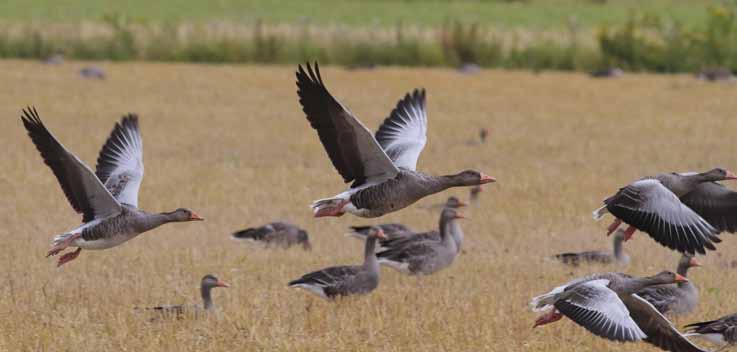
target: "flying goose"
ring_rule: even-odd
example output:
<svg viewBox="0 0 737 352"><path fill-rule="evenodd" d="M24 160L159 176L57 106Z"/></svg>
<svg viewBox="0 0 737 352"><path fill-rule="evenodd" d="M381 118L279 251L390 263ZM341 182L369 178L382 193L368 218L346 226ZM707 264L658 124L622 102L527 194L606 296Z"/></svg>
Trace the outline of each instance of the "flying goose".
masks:
<svg viewBox="0 0 737 352"><path fill-rule="evenodd" d="M440 239L414 240L410 239L387 245L387 249L377 253L379 264L385 265L403 273L413 275L429 275L450 266L453 262L459 251L458 245L453 235L457 219L463 219L462 215L452 208L445 208L441 214L439 227L440 233Z"/></svg>
<svg viewBox="0 0 737 352"><path fill-rule="evenodd" d="M364 252L364 261L362 265L352 266L340 266L330 267L317 271L306 274L300 278L289 282L288 287L302 288L324 299L334 299L340 296L346 296L369 293L378 287L379 279L379 266L374 248L377 239L386 238L380 228L376 227L372 227L365 243Z"/></svg>
<svg viewBox="0 0 737 352"><path fill-rule="evenodd" d="M215 307L212 300L211 290L216 287L231 287L211 274L207 274L201 280L200 291L203 302L203 306L193 305L165 305L147 308L145 310L156 312L165 316L170 316L181 317L186 313L193 312L197 315L204 310L205 312L212 311Z"/></svg>
<svg viewBox="0 0 737 352"><path fill-rule="evenodd" d="M623 250L623 244L625 236L623 229L617 229L613 237L613 248L612 252L600 251L568 252L554 255L553 257L565 264L574 266L578 266L583 263L592 263L609 264L613 262L622 265L628 265L630 258Z"/></svg>
<svg viewBox="0 0 737 352"><path fill-rule="evenodd" d="M548 311L536 320L535 327L555 322L565 316L595 335L614 341L625 342L644 341L667 351L680 352L700 352L705 351L692 343L678 331L672 325L653 305L635 293L649 286L661 284L668 284L687 281L687 279L675 273L665 271L650 277L638 278L619 273L603 273L572 281L556 288L548 293L533 298L530 304L533 311Z"/></svg>
<svg viewBox="0 0 737 352"><path fill-rule="evenodd" d="M78 247L76 251L64 254L59 258L58 267L75 259L83 248L97 250L110 248L121 244L143 233L166 223L199 220L204 220L190 210L181 208L171 212L150 214L138 209L138 194L144 170L143 165L142 143L137 116L133 114L126 115L117 124L100 152L95 173L77 157L66 149L44 126L35 108L29 107L23 111L22 121L29 135L45 162L52 170L72 207L79 213L83 214L83 225L55 237L47 256L57 255L69 246Z"/></svg>
<svg viewBox="0 0 737 352"><path fill-rule="evenodd" d="M494 178L473 170L464 171L455 175L433 176L416 171L417 160L426 142L427 122L425 108L425 90L415 90L403 98L385 120L374 136L354 115L331 95L323 83L317 62L314 68L308 63L305 70L300 64L296 74L299 100L310 124L316 131L331 161L346 183L353 182L348 190L333 197L317 200L312 205L315 217L340 216L348 212L360 217L376 217L405 208L426 196L440 192L451 187L471 186L493 182Z"/></svg>
<svg viewBox="0 0 737 352"><path fill-rule="evenodd" d="M664 314L670 313L676 315L688 314L693 311L698 303L698 290L694 284L690 281L681 282L674 284L651 286L637 292L638 295L649 302L660 312ZM687 277L688 268L702 266L693 256L683 254L679 260L676 272L683 277Z"/></svg>
<svg viewBox="0 0 737 352"><path fill-rule="evenodd" d="M737 344L737 313L733 314L727 315L716 320L693 323L685 326L687 334L684 336L694 336L702 338L715 344L725 346L719 349L720 350L730 346Z"/></svg>
<svg viewBox="0 0 737 352"><path fill-rule="evenodd" d="M287 249L293 245L302 245L304 250L311 250L311 246L307 232L293 224L281 221L275 221L259 227L243 229L232 234L232 238L238 240L247 240L265 243L267 247L276 246Z"/></svg>
<svg viewBox="0 0 737 352"><path fill-rule="evenodd" d="M636 181L621 189L613 196L606 199L603 206L592 213L595 220L601 219L608 212L617 218L609 227L608 234L612 233L623 222L630 225L625 232L626 241L638 230L648 233L654 240L664 246L677 251L692 254L698 253L705 254L706 249L715 250L714 243L722 242L717 235L720 231L737 232L737 217L732 214L737 213L737 193L729 190L715 181L737 179L737 175L719 167L703 173L664 173Z"/></svg>

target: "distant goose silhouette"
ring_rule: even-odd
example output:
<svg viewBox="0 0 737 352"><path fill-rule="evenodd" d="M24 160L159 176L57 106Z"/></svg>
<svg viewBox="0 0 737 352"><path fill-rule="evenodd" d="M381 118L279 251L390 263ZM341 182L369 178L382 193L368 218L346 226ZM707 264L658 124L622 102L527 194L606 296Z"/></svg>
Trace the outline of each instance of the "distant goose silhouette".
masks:
<svg viewBox="0 0 737 352"><path fill-rule="evenodd" d="M493 182L493 178L471 169L454 175L434 176L415 171L418 158L426 142L427 122L425 110L425 90L416 90L404 97L378 130L375 137L354 115L331 95L323 83L317 62L314 69L308 63L306 72L300 64L296 73L299 99L310 125L316 130L323 145L333 164L346 182L353 182L348 190L333 197L315 201L312 205L315 217L340 216L347 212L362 217L378 217L404 208L426 196L440 192L451 187L470 186Z"/></svg>
<svg viewBox="0 0 737 352"><path fill-rule="evenodd" d="M76 251L64 254L58 259L59 266L75 259L83 248L97 250L115 247L143 233L166 223L199 220L204 220L190 210L181 208L171 212L151 214L138 209L138 194L143 175L143 149L137 116L132 114L126 116L116 125L98 157L96 173L92 172L81 160L67 150L44 126L35 108L29 108L23 111L22 121L29 135L45 162L52 170L72 207L79 213L83 214L83 225L77 228L55 237L47 256L56 255L70 246L78 247Z"/></svg>
<svg viewBox="0 0 737 352"><path fill-rule="evenodd" d="M232 238L238 240L247 240L264 243L267 247L276 246L274 247L288 248L294 245L301 245L305 251L312 249L309 239L308 233L295 225L281 221L276 221L259 227L243 229L232 234Z"/></svg>
<svg viewBox="0 0 737 352"><path fill-rule="evenodd" d="M147 308L143 308L146 310L158 313L164 316L181 318L184 315L188 313L193 313L197 317L203 313L214 310L215 306L212 299L211 292L212 289L218 287L230 287L230 285L222 281L210 274L204 276L201 280L200 288L201 296L203 302L202 306L196 305L165 305Z"/></svg>

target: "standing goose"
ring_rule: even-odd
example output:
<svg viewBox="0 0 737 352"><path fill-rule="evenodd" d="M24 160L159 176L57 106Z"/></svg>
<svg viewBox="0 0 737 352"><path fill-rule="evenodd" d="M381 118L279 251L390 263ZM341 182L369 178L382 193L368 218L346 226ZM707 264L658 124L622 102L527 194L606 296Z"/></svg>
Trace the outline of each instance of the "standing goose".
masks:
<svg viewBox="0 0 737 352"><path fill-rule="evenodd" d="M64 254L59 258L58 267L75 259L83 248L97 250L110 248L121 244L147 231L166 223L199 220L204 220L190 210L181 208L171 212L152 214L138 210L138 193L143 175L143 165L142 142L136 115L128 114L116 125L100 153L95 174L77 157L65 149L44 126L35 108L23 109L22 121L29 135L45 162L52 170L72 207L79 213L83 214L83 225L77 228L55 237L47 256L56 255L70 246L78 247L76 251Z"/></svg>
<svg viewBox="0 0 737 352"><path fill-rule="evenodd" d="M386 238L379 241L379 246L377 246L377 252L387 249L393 244L405 243L411 240L431 240L440 241L440 234L438 230L433 230L425 232L415 232L404 225L395 223L377 225L384 231ZM350 226L351 231L348 235L361 240L366 238L370 226ZM455 209L466 206L466 203L451 195L443 206ZM459 250L463 240L463 233L459 224L454 223L454 229L451 231Z"/></svg>
<svg viewBox="0 0 737 352"><path fill-rule="evenodd" d="M627 265L631 258L623 251L623 244L625 237L624 230L620 229L617 229L613 237L613 248L612 252L600 251L570 252L557 254L553 257L565 264L576 266L580 265L582 263L592 263L609 264L613 262L622 265Z"/></svg>
<svg viewBox="0 0 737 352"><path fill-rule="evenodd" d="M637 229L648 233L653 239L662 245L674 250L691 254L699 253L704 254L706 249L715 250L714 244L721 241L717 235L721 231L735 232L737 228L737 217L733 216L737 210L737 194L716 183L716 181L737 179L736 175L718 167L707 172L699 173L665 173L635 181L604 201L604 205L593 213L594 219L599 220L608 212L617 218L609 227L608 234L612 233L623 222L630 225L625 232L627 241Z"/></svg>
<svg viewBox="0 0 737 352"><path fill-rule="evenodd" d="M308 63L306 72L300 64L296 73L299 99L310 125L316 130L323 145L334 166L346 182L353 182L348 190L333 197L315 201L312 205L315 217L332 216L341 216L346 212L362 217L376 217L405 208L426 196L440 192L451 187L471 186L493 182L494 178L473 170L464 171L455 175L433 176L416 171L417 160L426 142L427 122L425 108L425 90L415 90L402 99L377 131L375 136L346 108L331 95L323 83L317 63L314 69Z"/></svg>
<svg viewBox="0 0 737 352"><path fill-rule="evenodd" d="M532 299L530 303L533 311L549 311L536 320L534 327L554 322L565 316L595 335L614 341L627 342L645 341L667 351L680 352L700 352L705 351L692 343L674 328L672 324L647 301L635 293L647 287L654 285L686 281L687 279L675 273L664 271L654 276L642 278L637 278L619 273L609 273L597 274L581 279L574 280L564 285L557 287L550 292Z"/></svg>
<svg viewBox="0 0 737 352"><path fill-rule="evenodd" d="M693 323L685 326L687 332L686 336L696 336L707 340L715 344L724 346L723 348L737 344L737 313L733 314L727 315L716 320Z"/></svg>
<svg viewBox="0 0 737 352"><path fill-rule="evenodd" d="M203 302L203 306L193 305L166 305L148 308L144 309L154 311L163 315L180 317L189 312L194 312L196 316L203 311L208 312L214 310L215 306L212 300L211 290L216 287L230 287L229 285L209 273L202 278L200 288L201 295Z"/></svg>
<svg viewBox="0 0 737 352"><path fill-rule="evenodd" d="M267 247L276 246L287 249L293 245L302 245L304 250L311 250L311 245L309 239L308 233L295 225L281 221L277 221L258 227L241 230L232 234L232 238L238 240L247 240L265 243Z"/></svg>
<svg viewBox="0 0 737 352"><path fill-rule="evenodd" d="M693 311L698 303L698 289L690 280L674 284L650 286L636 293L649 302L660 312L664 314L671 313L675 315L687 314ZM689 255L683 254L679 260L677 268L677 273L683 277L687 277L688 268L700 266L700 263L693 257Z"/></svg>
<svg viewBox="0 0 737 352"><path fill-rule="evenodd" d="M289 282L288 286L302 288L317 295L322 298L327 299L333 299L339 296L345 296L369 293L378 287L379 279L379 266L374 248L377 239L386 238L380 228L376 227L372 227L365 243L364 254L364 261L362 265L354 266L340 266L330 267L317 271L306 274L300 278Z"/></svg>
<svg viewBox="0 0 737 352"><path fill-rule="evenodd" d="M403 273L413 275L429 275L450 266L453 262L459 251L458 247L452 233L457 219L461 219L464 217L454 209L450 208L445 208L441 214L439 227L440 231L440 240L406 240L396 244L391 245L386 249L376 254L379 259L379 263L390 267Z"/></svg>

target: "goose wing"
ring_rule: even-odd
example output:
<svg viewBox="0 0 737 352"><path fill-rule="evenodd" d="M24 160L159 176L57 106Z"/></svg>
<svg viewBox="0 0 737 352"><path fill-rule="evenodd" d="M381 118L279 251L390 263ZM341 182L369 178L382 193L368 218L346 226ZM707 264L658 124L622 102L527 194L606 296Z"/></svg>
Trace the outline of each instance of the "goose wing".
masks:
<svg viewBox="0 0 737 352"><path fill-rule="evenodd" d="M718 230L683 203L657 179L644 179L632 183L605 201L606 206L608 211L618 218L640 230L649 234L655 241L671 249L692 254L696 252L704 254L706 249L715 250L714 242L722 241L717 237Z"/></svg>
<svg viewBox="0 0 737 352"><path fill-rule="evenodd" d="M554 305L560 312L595 335L615 341L638 341L648 337L630 316L628 309L616 293L608 287L610 281L606 279L596 279L577 284L566 289L565 298L556 301Z"/></svg>
<svg viewBox="0 0 737 352"><path fill-rule="evenodd" d="M367 128L346 108L332 96L325 86L320 75L319 67L316 62L314 70L308 63L306 72L300 64L296 75L297 79L298 93L303 110L313 129L317 130L320 139L334 166L346 182L353 181L352 188L360 186L366 183L378 183L395 177L399 171Z"/></svg>
<svg viewBox="0 0 737 352"><path fill-rule="evenodd" d="M93 220L110 216L120 213L121 207L118 202L103 185L88 166L67 150L47 129L42 122L35 108L30 107L23 110L22 121L29 135L45 162L52 170L72 207L79 213L83 214L83 222L88 222Z"/></svg>
<svg viewBox="0 0 737 352"><path fill-rule="evenodd" d="M120 202L134 207L138 207L138 194L144 172L143 157L143 147L137 115L128 113L120 122L116 124L111 134L102 148L97 159L96 174L99 179L113 196Z"/></svg>
<svg viewBox="0 0 737 352"><path fill-rule="evenodd" d="M706 182L700 184L692 191L681 197L681 201L720 231L726 231L732 233L737 232L737 193L716 182Z"/></svg>
<svg viewBox="0 0 737 352"><path fill-rule="evenodd" d="M415 171L418 159L427 141L427 120L425 106L426 97L424 89L416 89L410 94L406 94L404 98L400 100L395 108L385 120L376 133L376 139L393 162L395 166Z"/></svg>
<svg viewBox="0 0 737 352"><path fill-rule="evenodd" d="M622 297L625 306L629 311L632 318L647 336L644 340L647 342L667 351L678 352L705 352L706 350L702 349L691 342L685 337L651 304L646 300L636 294Z"/></svg>

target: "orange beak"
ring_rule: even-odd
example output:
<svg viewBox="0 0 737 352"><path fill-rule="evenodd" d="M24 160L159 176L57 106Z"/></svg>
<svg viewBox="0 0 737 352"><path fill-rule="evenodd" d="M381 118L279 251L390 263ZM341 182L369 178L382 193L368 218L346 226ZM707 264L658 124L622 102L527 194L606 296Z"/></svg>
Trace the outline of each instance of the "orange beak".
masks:
<svg viewBox="0 0 737 352"><path fill-rule="evenodd" d="M459 207L464 207L468 205L468 204L462 201L458 201L457 206L457 207L461 208Z"/></svg>
<svg viewBox="0 0 737 352"><path fill-rule="evenodd" d="M688 282L689 280L681 275L680 274L676 274L675 278L675 282L677 283Z"/></svg>
<svg viewBox="0 0 737 352"><path fill-rule="evenodd" d="M189 220L192 221L204 221L205 219L201 217L197 214L193 212L192 212L190 217Z"/></svg>
<svg viewBox="0 0 737 352"><path fill-rule="evenodd" d="M230 285L223 281L219 280L218 280L216 284L217 287L230 287Z"/></svg>
<svg viewBox="0 0 737 352"><path fill-rule="evenodd" d="M734 173L730 171L728 171L727 170L725 179L728 180L733 180L737 179L737 175Z"/></svg>
<svg viewBox="0 0 737 352"><path fill-rule="evenodd" d="M480 184L484 184L494 182L496 182L496 179L493 177L483 174L481 174L480 180Z"/></svg>
<svg viewBox="0 0 737 352"><path fill-rule="evenodd" d="M703 265L697 261L696 258L694 258L692 257L689 262L689 266L692 267L699 267Z"/></svg>
<svg viewBox="0 0 737 352"><path fill-rule="evenodd" d="M468 219L468 218L464 216L464 215L460 213L456 213L456 216L455 214L454 219Z"/></svg>

